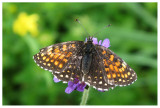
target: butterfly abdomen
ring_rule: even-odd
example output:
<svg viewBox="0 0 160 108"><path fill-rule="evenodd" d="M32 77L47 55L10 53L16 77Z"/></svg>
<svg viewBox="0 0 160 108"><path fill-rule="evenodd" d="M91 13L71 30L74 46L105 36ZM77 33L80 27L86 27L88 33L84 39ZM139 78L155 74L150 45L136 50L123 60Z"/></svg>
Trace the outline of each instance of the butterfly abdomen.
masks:
<svg viewBox="0 0 160 108"><path fill-rule="evenodd" d="M89 72L92 60L92 54L85 54L82 59L82 70L83 74L87 74Z"/></svg>
<svg viewBox="0 0 160 108"><path fill-rule="evenodd" d="M92 52L93 48L93 44L89 42L88 41L85 45L84 50L83 48L83 53L82 64L82 68L81 68L84 75L86 75L89 71L91 66L92 58L92 54L93 56Z"/></svg>

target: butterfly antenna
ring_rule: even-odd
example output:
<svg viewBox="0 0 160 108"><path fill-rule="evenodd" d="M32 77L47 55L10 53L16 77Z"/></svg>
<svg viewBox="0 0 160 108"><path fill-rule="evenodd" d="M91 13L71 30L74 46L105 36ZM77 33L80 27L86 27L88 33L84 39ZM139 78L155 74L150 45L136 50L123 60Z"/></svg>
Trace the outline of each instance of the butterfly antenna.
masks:
<svg viewBox="0 0 160 108"><path fill-rule="evenodd" d="M108 27L110 27L112 25L110 24L106 26L93 35L93 37L101 32Z"/></svg>
<svg viewBox="0 0 160 108"><path fill-rule="evenodd" d="M82 27L88 36L89 38L91 36L87 31L86 29L77 18L76 20Z"/></svg>

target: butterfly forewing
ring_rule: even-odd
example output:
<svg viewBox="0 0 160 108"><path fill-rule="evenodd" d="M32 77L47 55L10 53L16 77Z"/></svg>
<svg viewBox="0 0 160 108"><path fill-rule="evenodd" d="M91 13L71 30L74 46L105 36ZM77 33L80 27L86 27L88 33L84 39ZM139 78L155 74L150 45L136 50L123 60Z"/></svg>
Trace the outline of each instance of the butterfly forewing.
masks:
<svg viewBox="0 0 160 108"><path fill-rule="evenodd" d="M35 55L34 54L34 59L37 64L37 65L46 70L52 71L54 75L59 79L63 81L69 81L70 77L71 77L71 73L67 73L68 71L65 71L65 67L68 67L69 70L73 70L72 69L74 66L75 68L76 61L72 58L79 52L80 52L82 45L83 47L84 42L82 41L72 41L70 42L65 42L49 46L41 49L39 53ZM73 65L72 66L72 67L69 66Z"/></svg>
<svg viewBox="0 0 160 108"><path fill-rule="evenodd" d="M105 72L104 70L104 75L105 79L109 84L121 86L125 86L130 84L134 82L137 78L137 76L133 69L131 69L129 65L123 60L110 50L109 49L99 45L96 45L96 48L99 54L102 61L103 61L103 65Z"/></svg>

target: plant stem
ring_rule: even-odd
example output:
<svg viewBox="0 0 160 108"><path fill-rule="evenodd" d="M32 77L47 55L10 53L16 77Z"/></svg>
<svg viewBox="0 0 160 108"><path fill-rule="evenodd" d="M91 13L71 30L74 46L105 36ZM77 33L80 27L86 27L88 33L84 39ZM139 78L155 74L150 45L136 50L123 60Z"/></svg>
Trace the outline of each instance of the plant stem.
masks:
<svg viewBox="0 0 160 108"><path fill-rule="evenodd" d="M25 37L23 38L26 43L28 46L32 55L36 53L35 51L39 48L39 45L35 39L30 35L25 35L27 36L23 36Z"/></svg>
<svg viewBox="0 0 160 108"><path fill-rule="evenodd" d="M88 99L90 87L89 88L84 90L82 98L80 105L86 105Z"/></svg>

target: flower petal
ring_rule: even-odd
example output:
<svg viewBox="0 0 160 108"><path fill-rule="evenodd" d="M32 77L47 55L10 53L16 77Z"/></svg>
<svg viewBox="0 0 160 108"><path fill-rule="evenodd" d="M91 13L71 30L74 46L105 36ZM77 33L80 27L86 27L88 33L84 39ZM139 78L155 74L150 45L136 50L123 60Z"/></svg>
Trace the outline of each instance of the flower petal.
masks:
<svg viewBox="0 0 160 108"><path fill-rule="evenodd" d="M60 80L58 78L54 77L53 79L55 83L60 82Z"/></svg>
<svg viewBox="0 0 160 108"><path fill-rule="evenodd" d="M68 82L68 87L72 87L75 83L71 81Z"/></svg>
<svg viewBox="0 0 160 108"><path fill-rule="evenodd" d="M75 78L73 82L74 84L78 84L79 80L78 78Z"/></svg>
<svg viewBox="0 0 160 108"><path fill-rule="evenodd" d="M68 86L65 90L66 93L69 94L74 90L73 88L69 87Z"/></svg>
<svg viewBox="0 0 160 108"><path fill-rule="evenodd" d="M102 40L100 40L99 43L100 46L102 44Z"/></svg>
<svg viewBox="0 0 160 108"><path fill-rule="evenodd" d="M65 92L69 94L74 90L75 90L78 85L77 81L71 82L73 81L69 81L68 83L68 87L66 88Z"/></svg>
<svg viewBox="0 0 160 108"><path fill-rule="evenodd" d="M82 92L83 92L86 86L86 84L84 83L80 83L77 87L77 89L75 90Z"/></svg>
<svg viewBox="0 0 160 108"><path fill-rule="evenodd" d="M85 42L87 42L87 38L86 37Z"/></svg>
<svg viewBox="0 0 160 108"><path fill-rule="evenodd" d="M92 38L94 44L98 44L97 38L92 37L94 38Z"/></svg>
<svg viewBox="0 0 160 108"><path fill-rule="evenodd" d="M106 38L102 43L102 47L103 46L107 48L110 46L110 42L109 39Z"/></svg>

